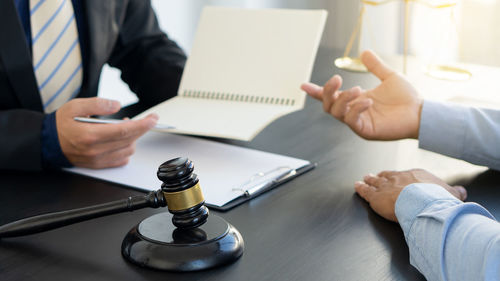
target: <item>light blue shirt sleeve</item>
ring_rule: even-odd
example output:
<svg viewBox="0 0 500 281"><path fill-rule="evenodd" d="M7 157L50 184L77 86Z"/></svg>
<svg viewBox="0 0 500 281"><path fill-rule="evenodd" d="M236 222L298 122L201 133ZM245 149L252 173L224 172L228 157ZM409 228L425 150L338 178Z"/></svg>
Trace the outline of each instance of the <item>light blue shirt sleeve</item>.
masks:
<svg viewBox="0 0 500 281"><path fill-rule="evenodd" d="M419 146L424 149L460 159L476 164L486 166L500 171L500 110L474 108L425 100L423 104L420 123L419 136Z"/></svg>
<svg viewBox="0 0 500 281"><path fill-rule="evenodd" d="M424 184L420 183L406 186L399 196L396 203L396 215L404 233L410 252L410 263L415 267L429 280L449 280L456 281L465 280L469 281L490 280L500 280L500 225L488 211L476 203L464 203L454 197L442 187L434 184Z"/></svg>

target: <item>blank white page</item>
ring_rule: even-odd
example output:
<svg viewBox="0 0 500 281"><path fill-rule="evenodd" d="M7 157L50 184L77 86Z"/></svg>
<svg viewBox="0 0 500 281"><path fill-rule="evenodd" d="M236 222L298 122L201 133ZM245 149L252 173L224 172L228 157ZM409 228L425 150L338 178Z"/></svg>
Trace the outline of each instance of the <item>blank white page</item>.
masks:
<svg viewBox="0 0 500 281"><path fill-rule="evenodd" d="M295 10L273 9L256 10L215 7L206 7L202 14L191 53L185 68L177 97L147 111L137 117L142 117L149 113L154 112L160 114L160 123L176 126L177 130L172 132L250 140L266 126L278 117L303 108L306 94L300 90L300 85L310 80L315 58L327 16L327 12L323 10Z"/></svg>
<svg viewBox="0 0 500 281"><path fill-rule="evenodd" d="M295 100L295 106L303 107L305 95L300 89L300 84L310 80L314 62L328 12L321 10L295 10L267 9L259 10L216 7L207 7L203 11L196 34L194 44L183 75L178 95L183 95L185 91L192 90L206 92L232 93L247 96L285 98Z"/></svg>
<svg viewBox="0 0 500 281"><path fill-rule="evenodd" d="M216 100L211 100L180 97L175 97L168 102L158 105L154 110L160 117L159 124L167 124L173 126L178 129L169 129L168 132L186 134L216 137L242 140L249 141L269 123L281 116L290 113L290 108L266 104L248 104L240 102L228 101L221 102ZM250 120L244 123L241 120Z"/></svg>

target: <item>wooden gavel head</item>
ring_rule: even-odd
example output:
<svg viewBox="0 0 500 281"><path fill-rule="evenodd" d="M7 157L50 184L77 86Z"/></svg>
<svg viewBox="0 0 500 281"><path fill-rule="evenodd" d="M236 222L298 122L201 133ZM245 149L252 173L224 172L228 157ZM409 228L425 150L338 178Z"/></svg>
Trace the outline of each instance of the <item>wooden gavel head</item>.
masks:
<svg viewBox="0 0 500 281"><path fill-rule="evenodd" d="M161 188L167 203L168 210L173 216L172 221L175 226L182 229L189 229L198 227L204 224L208 218L209 212L206 206L204 206L204 198L199 183L197 175L193 173L194 167L193 162L186 158L176 158L163 163L159 168L157 174L158 178L163 182Z"/></svg>

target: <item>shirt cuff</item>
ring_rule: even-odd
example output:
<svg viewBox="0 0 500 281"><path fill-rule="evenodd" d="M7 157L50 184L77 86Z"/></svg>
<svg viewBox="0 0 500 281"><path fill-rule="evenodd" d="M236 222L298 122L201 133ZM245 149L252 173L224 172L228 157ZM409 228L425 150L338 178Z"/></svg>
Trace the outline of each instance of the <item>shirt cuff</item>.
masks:
<svg viewBox="0 0 500 281"><path fill-rule="evenodd" d="M404 188L400 194L396 202L395 209L396 216L402 229L406 237L418 215L432 203L439 201L444 201L448 207L463 204L463 202L459 200L441 186L435 184L421 183L414 183L416 184L411 184Z"/></svg>
<svg viewBox="0 0 500 281"><path fill-rule="evenodd" d="M419 134L419 147L423 149L446 155L452 157L461 159L464 150L465 140L465 128L466 124L464 119L466 115L465 108L457 105L451 105L433 101L425 100L423 104L420 123Z"/></svg>
<svg viewBox="0 0 500 281"><path fill-rule="evenodd" d="M46 169L55 168L72 167L72 165L67 159L63 153L59 143L56 123L55 112L45 115L42 126L41 140L42 150L42 166Z"/></svg>

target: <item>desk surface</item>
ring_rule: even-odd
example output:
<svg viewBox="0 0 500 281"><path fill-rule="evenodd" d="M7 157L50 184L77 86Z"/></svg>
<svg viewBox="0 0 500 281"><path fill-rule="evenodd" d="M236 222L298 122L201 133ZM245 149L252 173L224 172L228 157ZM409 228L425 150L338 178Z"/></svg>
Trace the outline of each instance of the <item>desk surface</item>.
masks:
<svg viewBox="0 0 500 281"><path fill-rule="evenodd" d="M163 210L143 210L98 219L31 236L0 241L0 275L2 280L313 280L425 280L409 263L408 250L401 230L397 224L386 221L372 212L364 201L354 194L353 183L367 173L388 169L404 169L419 167L431 170L451 183L465 184L469 189L469 200L481 203L500 218L500 208L497 203L500 192L494 185L500 181L500 173L417 149L417 141L379 142L367 142L357 137L345 126L323 113L320 104L309 98L304 110L281 118L269 126L250 143L227 141L226 142L310 160L319 163L316 169L288 183L226 213L217 213L236 227L243 235L246 248L240 260L228 266L200 272L179 274L143 269L127 263L120 254L120 246L124 236L130 228L141 220ZM14 172L0 172L0 224L40 213L76 208L123 198L140 193L117 185L63 172L30 173ZM323 84L333 73L339 73L344 77L345 87L351 87L358 83L367 88L376 85L377 81L368 75L342 72L331 66L336 53L329 50L320 50L312 81Z"/></svg>

